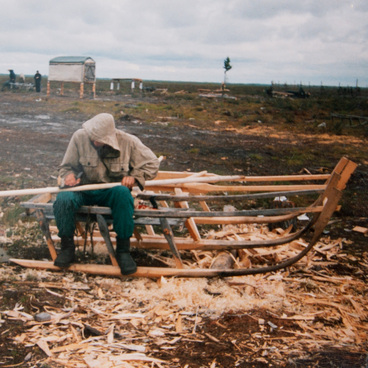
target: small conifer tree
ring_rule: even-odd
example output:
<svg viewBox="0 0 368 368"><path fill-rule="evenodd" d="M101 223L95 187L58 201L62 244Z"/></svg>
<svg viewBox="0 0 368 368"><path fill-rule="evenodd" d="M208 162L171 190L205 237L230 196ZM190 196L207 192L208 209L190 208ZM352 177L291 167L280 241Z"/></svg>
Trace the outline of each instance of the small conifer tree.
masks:
<svg viewBox="0 0 368 368"><path fill-rule="evenodd" d="M230 64L230 59L228 56L224 61L224 87L226 84L226 78L227 74L226 73L233 68L232 67Z"/></svg>

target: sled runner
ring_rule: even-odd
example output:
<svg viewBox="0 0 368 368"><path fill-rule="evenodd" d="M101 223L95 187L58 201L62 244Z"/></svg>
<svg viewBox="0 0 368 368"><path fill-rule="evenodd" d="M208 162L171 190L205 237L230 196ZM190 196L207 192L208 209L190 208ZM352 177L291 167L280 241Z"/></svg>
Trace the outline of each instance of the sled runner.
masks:
<svg viewBox="0 0 368 368"><path fill-rule="evenodd" d="M136 208L134 214L135 230L131 242L132 248L144 253L152 253L152 259L161 261L163 266L151 267L138 264L138 271L129 277L140 276L157 278L163 276L194 277L237 276L270 272L291 266L305 256L317 242L335 210L340 209L338 204L346 184L357 165L346 158L342 158L330 174L309 174L282 176L238 176L226 177L208 173L172 172L160 171L156 179L148 183L144 191L134 190ZM112 228L111 210L107 207L85 206L78 211L75 238L76 246L87 248L98 242L105 242L111 264L80 263L71 265L68 270L93 274L123 277L117 264L114 251L115 237ZM36 216L45 237L53 261L10 259L15 263L25 267L58 270L53 264L56 254L55 244L59 240L56 234L57 230L53 223L52 203L55 198L53 193L42 193L21 204L29 216ZM276 256L278 247L289 245L288 258ZM249 260L258 250L264 250L258 255L259 263ZM210 257L210 263L203 260Z"/></svg>

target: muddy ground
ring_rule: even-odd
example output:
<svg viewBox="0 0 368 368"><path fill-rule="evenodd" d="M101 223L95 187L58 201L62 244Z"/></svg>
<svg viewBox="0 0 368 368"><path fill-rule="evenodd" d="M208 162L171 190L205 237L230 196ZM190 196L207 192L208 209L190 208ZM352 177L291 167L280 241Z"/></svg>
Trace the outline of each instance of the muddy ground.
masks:
<svg viewBox="0 0 368 368"><path fill-rule="evenodd" d="M362 159L361 151L366 150L366 138L322 133L318 135L277 129L275 125L257 124L247 129L240 129L235 126L225 126L221 123L203 126L197 125L194 119L174 118L168 115L157 117L157 121L145 121L130 112L141 102L165 104L165 96L155 95L138 96L104 94L84 103L93 105L93 110L82 108L76 102L75 96L55 96L48 98L44 94L3 92L0 97L0 178L1 190L35 187L55 186L58 167L72 133L80 127L81 123L98 112L113 112L116 118L117 127L137 136L156 153L166 155L160 169L178 171L186 170L195 172L205 170L222 174L267 175L296 174L306 169L312 173L330 172L339 159L331 148L335 144L349 147L349 158L360 164L348 185L341 212L334 219L334 225L327 228L330 237L347 239L345 251L359 259L367 250L367 239L363 234L352 231L355 226L367 226L368 209L367 200L368 158ZM267 311L255 310L249 315L234 315L230 313L202 325L202 333L228 342L221 344L211 341L206 343L184 342L175 349L159 356L164 360L172 360L171 367L267 367L366 367L366 351L360 348L332 349L303 352L303 358L281 359L272 363L250 351L239 351L237 344L229 342L248 340L259 327L257 321L261 318L271 319ZM24 349L10 340L22 330L22 323L6 320L0 327L0 355L8 358L1 359L0 366L49 367L58 365L40 364L45 353L36 346ZM0 281L1 290L0 311L14 307L22 295L27 312L32 311L31 295L37 295L38 303L59 307L65 300L39 290L34 282L20 284L9 279ZM0 236L4 236L11 226L18 226L14 211L22 198L6 198L1 201L2 221L0 228ZM318 153L301 165L287 165L294 151L293 146ZM334 270L336 276L348 274L351 265L347 262ZM21 258L25 256L26 251L18 247L13 249L11 256ZM360 280L366 280L366 268L358 276ZM360 154L353 158L351 147L355 147ZM32 359L25 363L24 358L32 351ZM19 268L13 267L14 272L22 272ZM10 250L12 245L6 244L5 249ZM359 265L356 261L354 272ZM315 160L320 155L321 161Z"/></svg>

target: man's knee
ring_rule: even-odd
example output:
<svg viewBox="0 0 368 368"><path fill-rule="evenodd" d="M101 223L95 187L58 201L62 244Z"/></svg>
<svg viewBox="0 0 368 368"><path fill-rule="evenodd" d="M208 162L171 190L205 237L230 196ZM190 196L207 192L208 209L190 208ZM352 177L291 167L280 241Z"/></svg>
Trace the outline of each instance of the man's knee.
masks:
<svg viewBox="0 0 368 368"><path fill-rule="evenodd" d="M117 186L112 188L111 187L110 197L108 206L114 210L115 209L122 209L132 211L134 210L134 200L130 191L127 187L123 186Z"/></svg>
<svg viewBox="0 0 368 368"><path fill-rule="evenodd" d="M75 193L73 192L61 192L57 194L57 196L56 200L61 201L72 201L74 199Z"/></svg>
<svg viewBox="0 0 368 368"><path fill-rule="evenodd" d="M74 192L62 192L57 194L57 196L53 206L55 211L60 211L78 208L80 206L78 192L78 194Z"/></svg>
<svg viewBox="0 0 368 368"><path fill-rule="evenodd" d="M120 199L124 200L131 200L132 198L132 196L130 191L127 187L120 185L122 186L118 186L111 188L113 196Z"/></svg>

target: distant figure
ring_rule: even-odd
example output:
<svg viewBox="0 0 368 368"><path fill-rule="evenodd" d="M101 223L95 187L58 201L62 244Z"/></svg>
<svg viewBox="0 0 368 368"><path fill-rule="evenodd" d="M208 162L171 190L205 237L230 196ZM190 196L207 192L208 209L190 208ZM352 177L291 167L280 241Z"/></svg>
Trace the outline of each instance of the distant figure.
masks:
<svg viewBox="0 0 368 368"><path fill-rule="evenodd" d="M35 84L36 88L36 92L40 92L41 90L41 81L42 77L38 70L37 70L36 74L34 76Z"/></svg>
<svg viewBox="0 0 368 368"><path fill-rule="evenodd" d="M19 75L19 82L21 83L25 83L25 77L23 73L22 73L20 74Z"/></svg>
<svg viewBox="0 0 368 368"><path fill-rule="evenodd" d="M13 69L9 69L9 79L10 83L15 83L16 81L16 74L15 74Z"/></svg>
<svg viewBox="0 0 368 368"><path fill-rule="evenodd" d="M15 83L16 77L16 76L13 70L12 69L8 69L9 73L9 80L4 83L3 83L1 91L4 91L6 89L10 89L15 86L12 86L13 83Z"/></svg>

